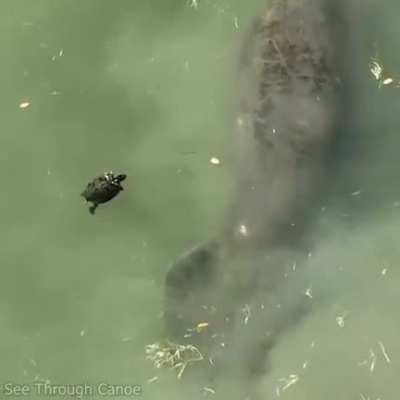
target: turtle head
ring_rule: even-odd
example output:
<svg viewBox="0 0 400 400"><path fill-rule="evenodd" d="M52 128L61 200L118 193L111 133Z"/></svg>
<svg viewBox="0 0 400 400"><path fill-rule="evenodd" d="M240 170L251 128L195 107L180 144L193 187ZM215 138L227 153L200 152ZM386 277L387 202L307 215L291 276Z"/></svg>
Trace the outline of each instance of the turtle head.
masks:
<svg viewBox="0 0 400 400"><path fill-rule="evenodd" d="M119 183L123 181L127 178L127 175L125 174L120 174L116 175L114 178L113 176L113 180Z"/></svg>

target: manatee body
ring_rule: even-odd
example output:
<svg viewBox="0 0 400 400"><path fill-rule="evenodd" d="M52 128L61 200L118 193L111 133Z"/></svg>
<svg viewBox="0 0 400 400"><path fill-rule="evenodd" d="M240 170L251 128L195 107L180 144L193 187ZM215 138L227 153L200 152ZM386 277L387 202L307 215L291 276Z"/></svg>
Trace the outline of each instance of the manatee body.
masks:
<svg viewBox="0 0 400 400"><path fill-rule="evenodd" d="M346 51L341 39L347 24L324 1L308 0L279 0L272 3L261 17L256 20L246 38L240 55L239 86L239 111L237 117L237 134L235 140L237 159L237 192L233 207L229 212L226 224L218 239L199 246L187 253L169 268L166 279L166 321L168 332L178 340L184 340L185 333L204 319L210 321L210 337L217 337L225 322L227 332L238 318L243 318L242 305L261 293L261 297L279 287L283 279L282 269L290 258L291 251L302 251L310 227L321 204L328 186L326 170L333 157L332 153L336 139L343 81L341 60ZM276 336L303 314L303 305L299 304L295 319L277 316L274 320ZM270 348L276 337L271 338L268 344L260 341L251 354L258 354L260 345L264 350ZM216 310L211 308L209 302L214 302Z"/></svg>

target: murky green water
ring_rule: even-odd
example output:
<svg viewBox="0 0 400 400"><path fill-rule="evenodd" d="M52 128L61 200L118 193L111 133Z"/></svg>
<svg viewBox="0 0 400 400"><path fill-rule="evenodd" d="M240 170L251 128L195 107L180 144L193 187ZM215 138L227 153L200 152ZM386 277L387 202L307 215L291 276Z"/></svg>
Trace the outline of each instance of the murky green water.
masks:
<svg viewBox="0 0 400 400"><path fill-rule="evenodd" d="M199 0L197 10L183 0L145 1L3 0L0 6L2 63L1 85L2 133L0 137L3 186L1 204L0 380L27 383L42 379L57 383L129 383L143 385L143 398L187 398L187 388L170 374L155 370L144 359L144 345L158 340L163 333L161 321L163 280L167 266L182 250L216 233L221 225L233 190L231 140L234 128L236 60L243 33L265 1ZM399 271L397 188L390 192L382 183L389 173L391 180L398 174L398 107L400 92L390 91L362 103L359 117L365 115L365 130L378 129L372 146L377 161L364 177L367 187L372 175L375 190L371 197L385 206L348 232L338 229L322 242L311 264L313 291L335 293L335 302L313 314L302 326L287 334L271 354L271 371L261 383L267 398L274 398L279 379L296 373L299 382L280 393L286 399L397 399L396 376L400 368L399 321L397 312ZM78 195L91 177L109 169L128 174L125 191L112 202L99 208L94 218ZM400 57L397 52L396 2L378 10L376 32L382 52L391 68L400 72ZM234 383L219 396L226 398L236 389ZM213 156L223 161L219 167L209 163ZM157 383L147 384L148 378L159 376ZM345 320L342 328L337 324L341 315ZM22 102L30 102L26 108L18 108ZM316 265L327 266L320 273ZM354 190L363 190L363 181Z"/></svg>

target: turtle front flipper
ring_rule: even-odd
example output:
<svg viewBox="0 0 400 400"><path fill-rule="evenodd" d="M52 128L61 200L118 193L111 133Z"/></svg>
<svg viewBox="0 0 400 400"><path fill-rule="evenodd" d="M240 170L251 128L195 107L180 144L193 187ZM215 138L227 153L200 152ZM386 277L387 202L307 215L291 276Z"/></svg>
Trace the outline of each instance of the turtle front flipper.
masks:
<svg viewBox="0 0 400 400"><path fill-rule="evenodd" d="M98 206L98 205L99 204L95 203L93 205L89 207L89 210L90 214L94 215L95 213L95 211Z"/></svg>

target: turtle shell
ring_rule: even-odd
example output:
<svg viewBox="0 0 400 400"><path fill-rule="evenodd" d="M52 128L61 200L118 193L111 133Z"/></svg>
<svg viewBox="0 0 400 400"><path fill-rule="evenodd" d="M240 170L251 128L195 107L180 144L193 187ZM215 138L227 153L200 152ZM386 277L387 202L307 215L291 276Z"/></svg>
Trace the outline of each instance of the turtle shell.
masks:
<svg viewBox="0 0 400 400"><path fill-rule="evenodd" d="M119 175L115 176L112 172L108 172L95 178L90 182L87 185L85 189L81 194L86 200L86 201L91 202L96 206L99 204L105 203L109 201L117 195L117 194L124 189L121 185L121 181L125 179L127 175Z"/></svg>

